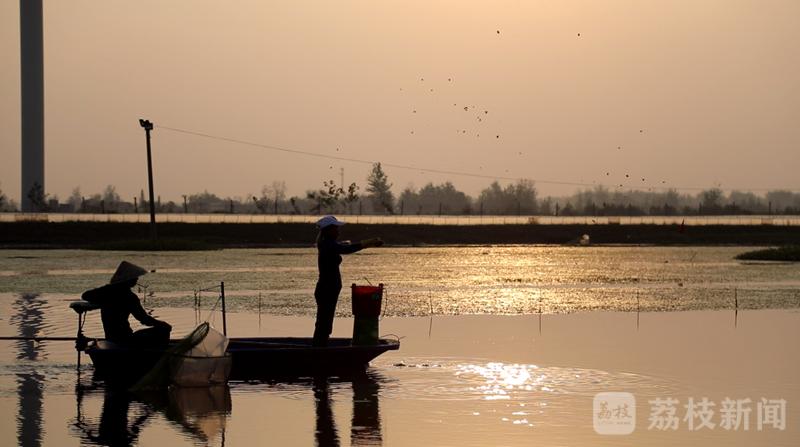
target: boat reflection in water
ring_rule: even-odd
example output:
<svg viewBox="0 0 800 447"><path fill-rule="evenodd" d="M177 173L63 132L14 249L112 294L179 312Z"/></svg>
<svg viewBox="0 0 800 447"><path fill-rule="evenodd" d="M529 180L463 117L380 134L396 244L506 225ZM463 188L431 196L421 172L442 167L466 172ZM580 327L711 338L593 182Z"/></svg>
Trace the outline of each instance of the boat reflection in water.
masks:
<svg viewBox="0 0 800 447"><path fill-rule="evenodd" d="M165 420L183 435L200 444L225 445L225 430L232 411L230 387L222 386L189 388L171 387L166 390L133 393L122 387L115 387L87 378L83 381L79 378L76 388L77 414L73 421L71 431L79 438L82 445L125 446L137 444L144 428L157 420ZM315 441L318 446L340 446L342 442L332 407L335 399L341 395L347 395L347 388L352 388L352 414L349 444L355 446L381 445L383 441L379 401L382 382L387 380L375 371L370 370L353 376L279 380L267 382L267 386L281 388L288 384L293 390L313 391L315 415ZM103 400L99 416L84 413L84 398L102 395ZM233 383L239 394L251 387L251 383ZM264 392L263 383L252 388L254 393Z"/></svg>
<svg viewBox="0 0 800 447"><path fill-rule="evenodd" d="M346 378L314 378L313 383L313 389L315 401L316 426L315 435L316 445L323 447L341 445L331 406L332 400L331 383L336 384L340 382L350 382L352 386L352 398L353 404L350 439L350 445L357 446L381 445L383 441L379 406L380 384L385 379L374 371L367 371L366 373Z"/></svg>
<svg viewBox="0 0 800 447"><path fill-rule="evenodd" d="M189 437L206 444L219 437L224 446L225 425L231 411L231 399L229 386L219 386L196 388L171 387L167 390L132 393L123 388L98 385L84 386L79 383L76 389L78 411L73 427L84 444L111 446L135 445L142 430L152 417L159 414ZM85 395L103 392L103 404L99 419L83 415L83 400Z"/></svg>

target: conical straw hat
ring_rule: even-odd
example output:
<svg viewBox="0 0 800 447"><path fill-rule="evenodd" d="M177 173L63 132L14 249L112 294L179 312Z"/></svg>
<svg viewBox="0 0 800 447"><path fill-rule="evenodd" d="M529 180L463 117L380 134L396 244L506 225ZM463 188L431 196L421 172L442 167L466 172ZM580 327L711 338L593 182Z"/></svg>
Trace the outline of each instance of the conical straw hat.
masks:
<svg viewBox="0 0 800 447"><path fill-rule="evenodd" d="M110 284L113 284L134 279L144 275L148 272L146 270L140 267L126 261L122 261L115 272L110 281Z"/></svg>

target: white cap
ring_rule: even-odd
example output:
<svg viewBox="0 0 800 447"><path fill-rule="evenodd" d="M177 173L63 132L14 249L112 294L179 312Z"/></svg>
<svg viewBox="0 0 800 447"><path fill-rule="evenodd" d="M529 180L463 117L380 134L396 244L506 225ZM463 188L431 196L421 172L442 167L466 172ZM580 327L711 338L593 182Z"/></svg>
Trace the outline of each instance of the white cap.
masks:
<svg viewBox="0 0 800 447"><path fill-rule="evenodd" d="M326 215L318 220L316 224L321 230L331 225L340 226L345 224L345 222L340 221L335 217L331 215Z"/></svg>

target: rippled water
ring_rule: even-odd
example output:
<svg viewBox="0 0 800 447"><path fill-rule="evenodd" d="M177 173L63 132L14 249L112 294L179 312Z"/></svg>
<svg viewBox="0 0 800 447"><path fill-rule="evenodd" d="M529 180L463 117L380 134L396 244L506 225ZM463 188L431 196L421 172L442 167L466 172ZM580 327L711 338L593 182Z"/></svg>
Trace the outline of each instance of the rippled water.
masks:
<svg viewBox="0 0 800 447"><path fill-rule="evenodd" d="M800 307L800 263L750 263L734 260L735 255L749 249L737 247L594 247L498 246L474 247L391 248L370 250L346 257L342 267L344 283L382 282L386 285L385 310L387 315L552 313L585 310L678 310L731 308L737 299L741 309ZM225 281L229 307L279 315L312 315L314 311L313 289L316 278L315 249L249 249L203 252L134 253L57 250L49 251L0 251L0 293L45 293L73 299L85 290L105 283L123 258L155 271L143 278L140 292L151 306L194 306L196 291ZM214 304L215 294L200 292L201 303L206 307ZM339 312L347 313L349 296L344 290Z"/></svg>
<svg viewBox="0 0 800 447"><path fill-rule="evenodd" d="M575 410L600 389L634 388L644 395L656 395L675 386L669 379L630 373L505 361L509 358L527 359L523 348L529 344L523 339L495 350L474 349L470 344L488 338L479 334L463 337L464 347L446 350L453 355L444 356L421 349L414 344L438 346L428 324L403 329L404 322L421 320L400 318L401 332L414 339L399 352L377 358L365 377L230 384L230 388L176 389L138 395L107 387L92 379L92 368L85 356L79 369L71 342L0 341L0 445L102 445L155 444L182 445L251 445L252 439L277 439L278 445L393 445L431 441L438 446L460 438L463 445L485 445L486 440L496 436L511 443L525 442L535 429L552 429L566 423L586 423L585 415ZM65 336L75 333L75 317L62 297L48 295L24 294L0 301L0 335ZM301 335L312 327L312 320L301 316L287 320L267 317L263 328L253 314L229 314L230 326L240 335L278 334ZM156 314L174 324L176 335L188 332L197 323L192 308L158 308ZM98 315L90 315L84 330L89 336L102 334ZM484 441L453 434L437 440L447 430L470 432ZM445 341L460 329L440 329ZM340 331L347 326L344 320L337 323ZM415 429L425 427L417 436Z"/></svg>
<svg viewBox="0 0 800 447"><path fill-rule="evenodd" d="M583 313L545 316L544 329L537 329L538 316L452 316L387 318L380 323L384 331L404 335L400 351L387 353L373 362L366 376L231 384L229 388L173 389L157 393L133 394L95 382L86 356L78 370L71 342L0 341L0 445L253 445L258 442L279 445L463 445L670 445L691 443L704 438L680 432L661 438L647 430L646 400L670 395L683 399L699 389L703 396L784 397L793 402L800 397L797 356L780 349L780 341L798 337L797 311L750 311L739 314L739 326L735 327L732 312L656 313L644 316L641 328L630 313ZM73 335L76 319L63 297L47 295L18 295L9 300L7 294L0 299L0 335ZM592 430L591 407L595 392L632 391L640 402L639 436L622 439L596 436ZM312 318L265 316L262 320L254 313L229 313L229 329L237 335L308 335L313 327ZM776 445L796 435L797 430L787 434L767 432L753 439L720 432L721 438L704 445ZM154 313L174 324L176 335L188 332L196 322L193 309L160 307ZM85 331L91 336L101 334L98 315L90 315ZM745 370L768 364L765 380L753 380ZM340 337L348 333L352 320L338 318L335 329ZM800 418L791 416L790 427L800 426ZM767 316L765 312L781 316L780 321Z"/></svg>
<svg viewBox="0 0 800 447"><path fill-rule="evenodd" d="M651 378L572 368L540 368L534 365L470 362L463 358L459 364L403 365L378 362L365 376L321 379L302 379L292 382L260 383L234 383L225 387L197 388L173 388L160 392L132 393L91 381L89 369L78 375L72 365L41 365L36 367L0 368L0 405L6 411L16 406L17 427L0 435L5 445L12 445L15 432L18 445L158 445L254 445L255 440L284 439L279 445L407 445L428 440L435 445L447 445L457 438L462 445L484 445L492 439L513 443L525 442L544 429L586 423L584 412L576 412L597 390L638 387L640 395L658 395L670 389ZM414 435L414 429L424 427L426 434ZM264 426L270 428L267 437L261 436ZM451 441L436 442L437 435ZM397 436L399 430L408 431L404 436Z"/></svg>
<svg viewBox="0 0 800 447"><path fill-rule="evenodd" d="M145 395L110 389L92 379L92 368L84 355L80 368L71 342L0 341L0 445L253 445L257 442L279 445L635 445L779 445L796 436L800 418L791 415L789 433L761 432L745 438L730 433L660 435L641 428L633 438L598 437L592 430L591 405L595 392L630 390L645 407L648 398L700 396L745 398L785 397L793 404L800 396L798 356L781 348L786 340L797 339L797 311L643 313L641 319L630 313L574 313L585 309L634 310L638 296L642 310L731 308L735 292L741 308L797 308L800 268L794 264L746 264L731 259L741 248L578 247L507 247L411 248L376 250L347 257L342 267L346 282L369 280L387 284L387 318L381 321L382 332L403 335L401 350L378 357L365 377L233 384L228 388L168 391ZM312 329L315 254L311 248L150 254L79 251L0 251L0 336L70 336L75 334L76 316L66 305L82 291L106 282L121 258L153 269L140 293L156 316L171 321L176 335L185 334L205 318L220 324L215 291L202 292L203 310L193 309L195 291L225 280L229 306L228 327L237 336L307 336ZM85 333L97 336L103 332L97 315L88 318ZM348 336L352 320L339 318L335 335ZM347 294L343 292L339 312L349 314ZM639 423L647 426L646 406Z"/></svg>

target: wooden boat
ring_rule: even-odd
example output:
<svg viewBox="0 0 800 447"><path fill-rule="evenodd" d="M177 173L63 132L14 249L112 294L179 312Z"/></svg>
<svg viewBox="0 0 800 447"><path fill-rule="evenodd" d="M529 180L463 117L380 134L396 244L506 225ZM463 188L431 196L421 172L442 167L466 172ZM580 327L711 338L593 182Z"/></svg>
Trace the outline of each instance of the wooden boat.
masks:
<svg viewBox="0 0 800 447"><path fill-rule="evenodd" d="M311 338L255 337L234 338L230 338L226 352L231 358L230 380L258 380L276 377L308 377L312 376L350 374L364 372L370 361L387 351L399 349L399 340L380 339L374 344L353 344L351 338L331 338L327 347L313 347ZM142 349L123 346L104 340L92 340L82 350L90 357L95 368L95 376L107 380L136 381L149 371L170 347L160 349ZM85 338L81 332L86 313L100 307L82 300L70 303L70 307L78 313L79 320L78 339ZM179 340L171 340L170 345L176 344Z"/></svg>
<svg viewBox="0 0 800 447"><path fill-rule="evenodd" d="M350 338L331 338L327 347L312 347L312 338L232 338L227 351L233 358L231 376L232 380L248 380L276 376L303 376L356 373L364 371L372 360L387 351L399 349L399 340L379 339L378 343L370 345L353 345Z"/></svg>
<svg viewBox="0 0 800 447"><path fill-rule="evenodd" d="M231 356L232 364L230 379L239 381L258 380L279 377L306 377L322 375L353 374L365 371L370 361L387 351L399 349L400 344L398 340L381 339L375 345L352 345L350 338L331 338L327 347L312 347L311 338L289 338L255 337L253 338L231 338L226 353ZM158 361L164 353L165 349L138 349L121 346L101 339L89 344L85 350L94 364L96 377L104 379L135 380L148 372Z"/></svg>

